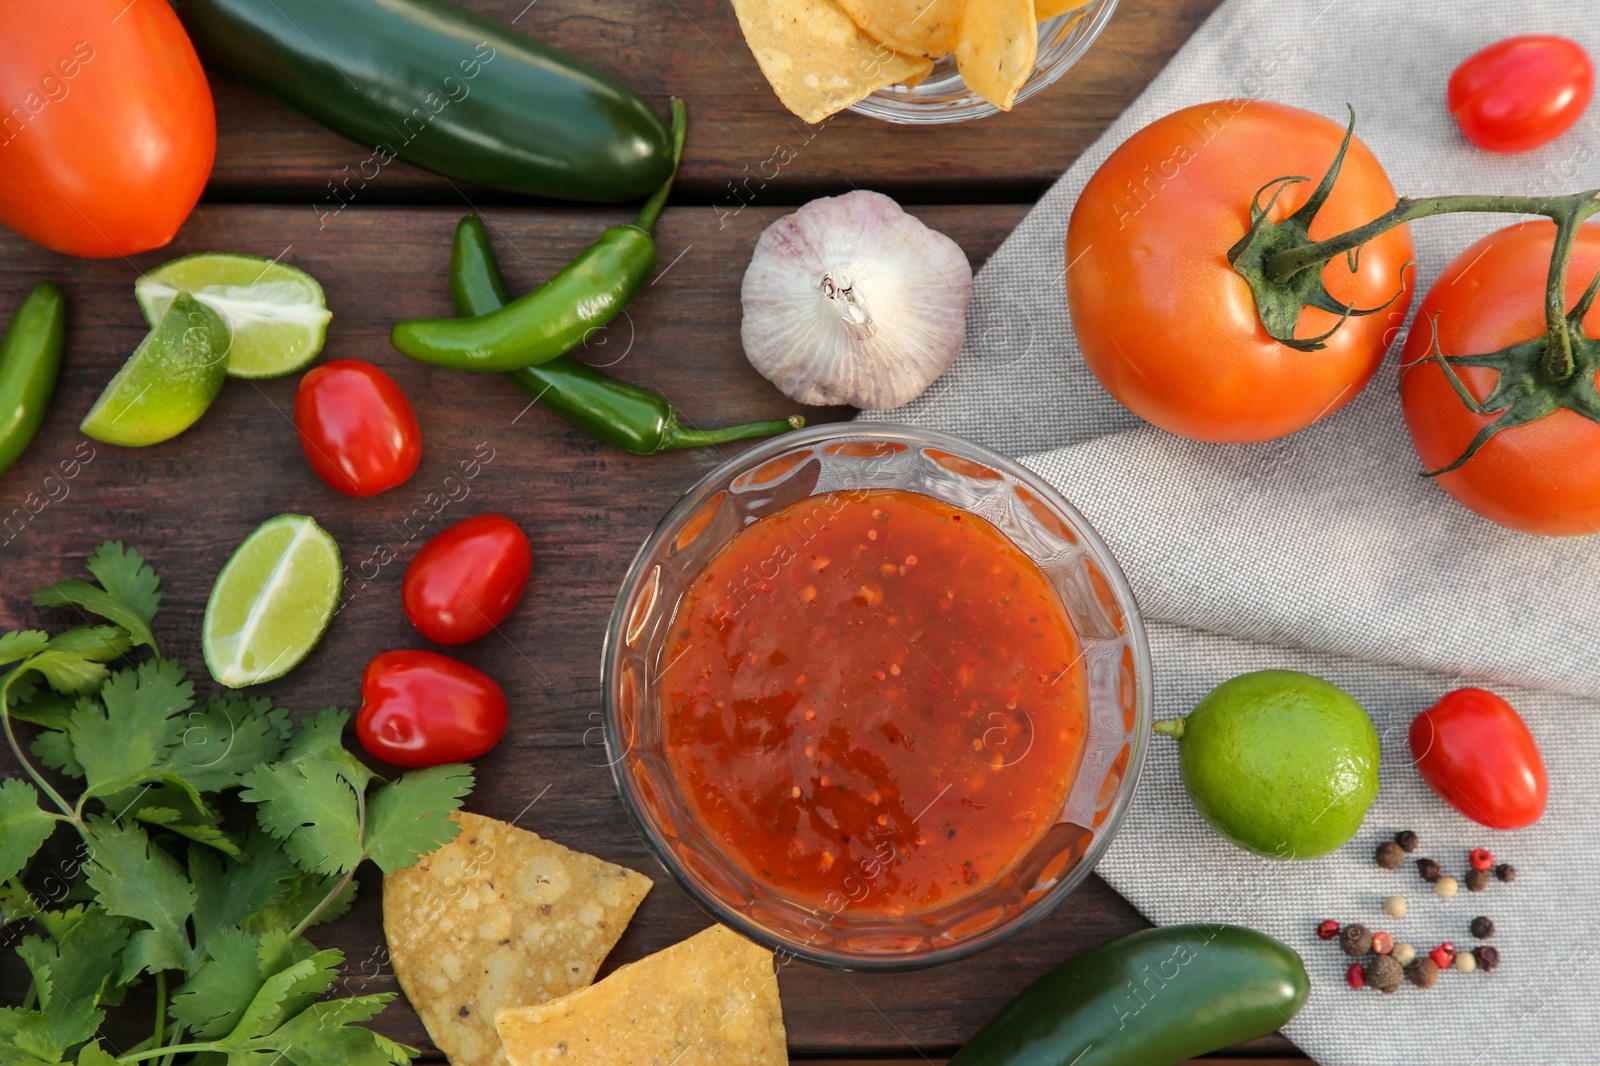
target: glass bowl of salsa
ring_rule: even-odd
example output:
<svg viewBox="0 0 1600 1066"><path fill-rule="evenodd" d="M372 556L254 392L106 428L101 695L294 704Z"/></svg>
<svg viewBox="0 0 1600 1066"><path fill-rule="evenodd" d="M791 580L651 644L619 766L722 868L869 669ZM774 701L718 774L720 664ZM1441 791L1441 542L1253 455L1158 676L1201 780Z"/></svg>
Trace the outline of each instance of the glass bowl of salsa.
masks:
<svg viewBox="0 0 1600 1066"><path fill-rule="evenodd" d="M910 969L970 955L1040 919L1086 878L1121 821L1144 762L1150 712L1150 655L1134 597L1110 552L1080 513L1039 476L997 452L951 435L899 426L860 423L817 427L766 441L716 468L677 503L641 548L619 590L603 650L604 730L608 761L631 821L663 865L707 911L756 942L822 964L861 970Z"/></svg>

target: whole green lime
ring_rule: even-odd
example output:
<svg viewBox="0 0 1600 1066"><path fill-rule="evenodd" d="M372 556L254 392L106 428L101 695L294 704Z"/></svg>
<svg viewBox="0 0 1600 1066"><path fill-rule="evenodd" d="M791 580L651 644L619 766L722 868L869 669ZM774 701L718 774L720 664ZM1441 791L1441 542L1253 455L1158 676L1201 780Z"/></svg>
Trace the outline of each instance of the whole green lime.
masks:
<svg viewBox="0 0 1600 1066"><path fill-rule="evenodd" d="M1300 671L1264 670L1238 676L1213 689L1188 716L1155 725L1179 741L1181 773L1190 798L1203 817L1227 839L1245 849L1276 860L1312 859L1335 851L1353 837L1377 794L1380 742L1369 716L1355 699L1332 683Z"/></svg>

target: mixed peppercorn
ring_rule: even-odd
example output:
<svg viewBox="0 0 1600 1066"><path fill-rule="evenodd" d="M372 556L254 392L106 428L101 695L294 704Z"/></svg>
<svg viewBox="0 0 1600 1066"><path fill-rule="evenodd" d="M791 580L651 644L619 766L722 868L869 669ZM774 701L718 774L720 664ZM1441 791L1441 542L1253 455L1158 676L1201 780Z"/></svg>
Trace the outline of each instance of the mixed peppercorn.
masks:
<svg viewBox="0 0 1600 1066"><path fill-rule="evenodd" d="M1358 961L1370 955L1368 962L1352 961L1346 972L1346 981L1353 990L1371 986L1387 994L1395 992L1407 980L1419 988L1431 988L1443 970L1452 969L1465 973L1494 970L1501 963L1498 949L1484 943L1466 952L1447 941L1422 955L1409 943L1397 942L1388 931L1371 931L1360 923L1343 924L1329 918L1316 926L1318 938L1337 941L1343 953ZM1491 871L1502 883L1514 880L1517 872L1511 864L1497 864L1488 848L1472 848L1461 883L1444 873L1439 861L1425 856L1414 860L1419 874L1441 899L1454 898L1462 882L1470 893L1486 889ZM1406 829L1375 847L1374 861L1382 870L1397 870L1416 849L1420 841L1416 833ZM1472 919L1469 929L1472 938L1484 941L1495 936L1496 924L1487 915ZM1389 918L1400 919L1407 915L1406 897L1396 894L1385 898L1382 909Z"/></svg>

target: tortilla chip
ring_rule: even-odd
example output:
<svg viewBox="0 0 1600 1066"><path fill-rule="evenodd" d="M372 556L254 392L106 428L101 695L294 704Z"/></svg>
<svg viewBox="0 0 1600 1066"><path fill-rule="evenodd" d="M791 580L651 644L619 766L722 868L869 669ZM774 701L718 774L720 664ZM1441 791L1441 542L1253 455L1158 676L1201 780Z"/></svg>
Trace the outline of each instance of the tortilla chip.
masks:
<svg viewBox="0 0 1600 1066"><path fill-rule="evenodd" d="M953 49L962 8L966 0L838 0L839 4L859 27L872 37L903 53L934 58L948 54Z"/></svg>
<svg viewBox="0 0 1600 1066"><path fill-rule="evenodd" d="M925 75L931 67L930 59L903 55L878 42L857 27L834 0L732 0L743 34L761 69L782 103L806 122L818 122L854 104L880 88Z"/></svg>
<svg viewBox="0 0 1600 1066"><path fill-rule="evenodd" d="M785 1030L772 954L719 924L647 958L622 967L597 984L549 1004L501 1011L495 1022L513 1066L787 1066Z"/></svg>
<svg viewBox="0 0 1600 1066"><path fill-rule="evenodd" d="M493 1025L494 1014L506 1008L546 1002L588 986L653 883L646 876L543 839L532 833L493 819L460 812L451 815L463 828L452 842L413 865L383 878L384 929L396 978L433 1039L454 1066L505 1066L506 1059Z"/></svg>
<svg viewBox="0 0 1600 1066"><path fill-rule="evenodd" d="M958 68L967 87L1001 110L1010 110L1018 91L1032 72L1037 54L1038 32L1033 0L969 0L962 14L955 50Z"/></svg>
<svg viewBox="0 0 1600 1066"><path fill-rule="evenodd" d="M1078 9L1087 5L1091 0L1035 0L1035 15L1038 22L1042 22Z"/></svg>

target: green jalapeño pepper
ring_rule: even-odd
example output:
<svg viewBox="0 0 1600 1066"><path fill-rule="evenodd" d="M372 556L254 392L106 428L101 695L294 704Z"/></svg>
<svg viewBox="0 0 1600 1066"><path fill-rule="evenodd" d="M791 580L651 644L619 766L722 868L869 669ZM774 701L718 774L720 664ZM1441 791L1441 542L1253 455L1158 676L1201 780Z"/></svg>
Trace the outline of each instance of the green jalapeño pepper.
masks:
<svg viewBox="0 0 1600 1066"><path fill-rule="evenodd" d="M34 288L18 310L0 342L0 474L4 473L25 450L39 428L55 388L63 349L65 314L65 299L54 283L44 282Z"/></svg>
<svg viewBox="0 0 1600 1066"><path fill-rule="evenodd" d="M541 365L508 372L508 376L542 406L599 439L631 453L641 455L780 433L805 425L802 417L705 431L685 427L668 401L653 390L623 382L565 354ZM486 315L511 301L482 222L477 216L467 216L458 224L452 252L451 291L458 311L465 316Z"/></svg>
<svg viewBox="0 0 1600 1066"><path fill-rule="evenodd" d="M951 1060L949 1066L1165 1066L1273 1032L1287 1023L1304 1004L1310 989L1303 961L1288 945L1247 928L1225 925L1179 925L1146 930L1096 947L1065 962L1035 982L1006 1006Z"/></svg>
<svg viewBox="0 0 1600 1066"><path fill-rule="evenodd" d="M180 0L177 11L202 59L258 85L372 153L330 186L341 209L397 158L450 177L525 194L591 202L622 202L644 197L665 181L672 168L669 133L657 112L637 94L614 79L503 24L444 0Z"/></svg>
<svg viewBox="0 0 1600 1066"><path fill-rule="evenodd" d="M416 319L397 322L390 333L393 346L406 355L421 362L469 371L504 372L542 364L575 348L617 315L651 276L657 261L657 249L651 233L671 189L671 177L648 199L635 223L610 227L599 239L542 286L497 310L472 318ZM674 167L682 153L687 111L681 100L671 101Z"/></svg>

